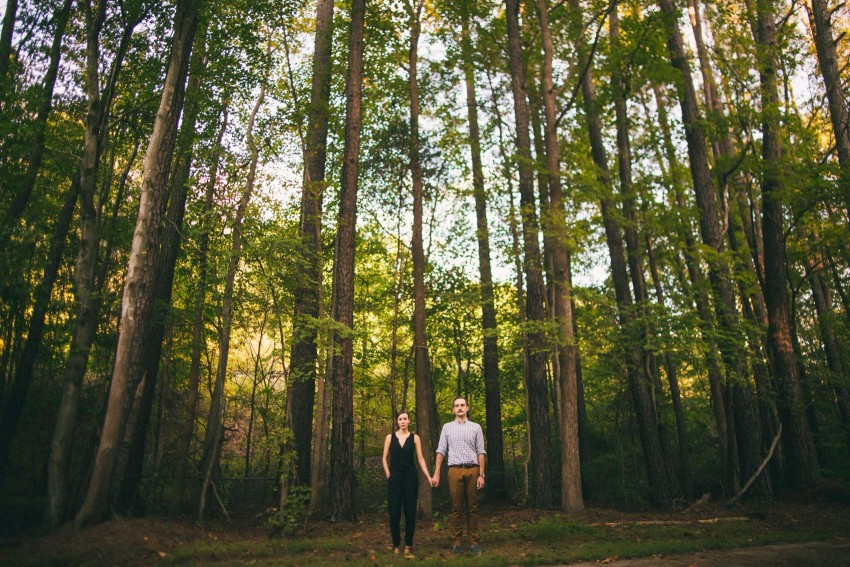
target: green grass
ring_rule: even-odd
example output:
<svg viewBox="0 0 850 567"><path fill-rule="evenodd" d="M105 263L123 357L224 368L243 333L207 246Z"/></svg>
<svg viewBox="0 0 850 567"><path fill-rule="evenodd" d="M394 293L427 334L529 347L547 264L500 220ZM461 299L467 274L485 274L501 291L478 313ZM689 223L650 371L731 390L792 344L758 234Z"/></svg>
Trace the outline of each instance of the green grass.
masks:
<svg viewBox="0 0 850 567"><path fill-rule="evenodd" d="M639 525L632 524L620 526L593 525L557 517L552 517L505 527L493 524L481 537L485 553L475 560L476 567L504 567L510 565L547 565L577 561L599 560L615 556L620 558L647 557L705 550L808 541L823 541L839 535L835 529L820 529L801 526L772 526L760 521L725 520L711 524ZM306 565L338 565L367 566L404 564L405 560L392 557L385 549L369 549L355 538L334 536L322 538L225 543L217 542L202 542L186 546L175 551L166 559L166 563L184 565L255 563L265 565L295 566ZM470 556L453 557L447 550L447 537L439 536L416 547L417 560L411 564L426 566L469 564Z"/></svg>

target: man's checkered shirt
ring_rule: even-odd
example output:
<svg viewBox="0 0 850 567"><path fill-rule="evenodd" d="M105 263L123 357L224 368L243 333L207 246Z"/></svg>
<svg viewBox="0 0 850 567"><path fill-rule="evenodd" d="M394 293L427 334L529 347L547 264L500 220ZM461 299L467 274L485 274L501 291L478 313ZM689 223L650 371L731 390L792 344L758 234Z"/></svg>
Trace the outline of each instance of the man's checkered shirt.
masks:
<svg viewBox="0 0 850 567"><path fill-rule="evenodd" d="M447 457L447 466L462 465L478 465L478 454L486 454L482 429L480 425L468 420L463 422L457 420L444 424L436 452Z"/></svg>

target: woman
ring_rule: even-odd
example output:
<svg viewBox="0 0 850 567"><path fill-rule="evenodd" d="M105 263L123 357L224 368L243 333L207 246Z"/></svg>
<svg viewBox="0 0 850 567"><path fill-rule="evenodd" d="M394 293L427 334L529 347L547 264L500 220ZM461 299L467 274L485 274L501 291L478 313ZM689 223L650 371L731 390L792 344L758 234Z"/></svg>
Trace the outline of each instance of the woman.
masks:
<svg viewBox="0 0 850 567"><path fill-rule="evenodd" d="M410 419L408 412L402 411L396 418L398 430L386 436L383 453L383 466L388 482L388 504L391 534L393 546L393 554L398 555L400 543L400 515L403 507L405 516L405 539L404 556L413 559L412 547L415 528L416 507L418 492L418 480L414 455L414 450L420 467L430 486L431 480L427 465L423 456L419 436L409 431Z"/></svg>

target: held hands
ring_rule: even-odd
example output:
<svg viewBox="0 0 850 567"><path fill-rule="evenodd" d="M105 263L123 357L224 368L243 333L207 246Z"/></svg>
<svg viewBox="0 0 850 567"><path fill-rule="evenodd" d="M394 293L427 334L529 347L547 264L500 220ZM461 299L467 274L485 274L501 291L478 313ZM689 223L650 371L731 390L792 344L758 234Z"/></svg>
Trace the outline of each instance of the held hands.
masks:
<svg viewBox="0 0 850 567"><path fill-rule="evenodd" d="M439 472L435 472L435 473L430 479L430 483L433 489L439 486L440 477Z"/></svg>

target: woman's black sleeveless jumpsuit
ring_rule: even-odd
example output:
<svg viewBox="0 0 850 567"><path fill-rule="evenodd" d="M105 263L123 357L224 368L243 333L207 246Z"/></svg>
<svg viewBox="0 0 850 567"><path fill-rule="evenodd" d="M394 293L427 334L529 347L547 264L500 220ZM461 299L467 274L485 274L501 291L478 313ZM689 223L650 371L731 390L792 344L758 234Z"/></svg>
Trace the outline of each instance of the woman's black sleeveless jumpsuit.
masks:
<svg viewBox="0 0 850 567"><path fill-rule="evenodd" d="M402 446L397 436L393 432L390 447L390 476L388 480L388 504L391 534L393 547L400 547L400 515L403 507L405 516L405 545L412 547L415 529L416 508L418 492L418 477L415 462L415 444L412 432Z"/></svg>

